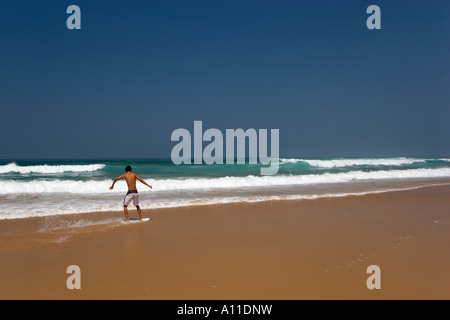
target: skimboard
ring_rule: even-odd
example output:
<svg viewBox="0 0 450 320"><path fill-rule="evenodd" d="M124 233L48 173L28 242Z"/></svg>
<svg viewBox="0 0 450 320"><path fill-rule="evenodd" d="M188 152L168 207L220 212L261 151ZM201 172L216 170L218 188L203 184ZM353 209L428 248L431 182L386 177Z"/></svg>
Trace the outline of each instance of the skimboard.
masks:
<svg viewBox="0 0 450 320"><path fill-rule="evenodd" d="M143 218L142 221L138 219L131 219L127 222L121 222L121 224L126 224L137 223L150 221L150 218Z"/></svg>

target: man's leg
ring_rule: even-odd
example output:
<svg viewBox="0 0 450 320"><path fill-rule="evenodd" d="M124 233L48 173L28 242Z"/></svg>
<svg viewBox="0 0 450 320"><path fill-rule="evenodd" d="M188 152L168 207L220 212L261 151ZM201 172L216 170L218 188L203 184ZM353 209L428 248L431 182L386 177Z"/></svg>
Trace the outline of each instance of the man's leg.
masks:
<svg viewBox="0 0 450 320"><path fill-rule="evenodd" d="M140 221L142 221L142 214L139 202L139 194L134 194L133 197L133 203L135 206L139 215Z"/></svg>
<svg viewBox="0 0 450 320"><path fill-rule="evenodd" d="M140 206L136 206L137 211L139 215L140 220L142 221L142 214Z"/></svg>
<svg viewBox="0 0 450 320"><path fill-rule="evenodd" d="M129 217L128 210L126 206L124 206L125 221L126 222L130 221L129 220Z"/></svg>

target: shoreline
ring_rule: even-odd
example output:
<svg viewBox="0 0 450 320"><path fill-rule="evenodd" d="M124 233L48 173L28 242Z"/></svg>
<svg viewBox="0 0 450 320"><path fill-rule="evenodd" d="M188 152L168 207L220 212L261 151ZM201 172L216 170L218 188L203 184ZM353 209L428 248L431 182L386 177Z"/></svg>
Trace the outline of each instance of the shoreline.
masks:
<svg viewBox="0 0 450 320"><path fill-rule="evenodd" d="M399 187L388 188L377 190L373 190L358 192L328 193L321 194L277 195L261 195L261 198L255 199L257 196L238 198L231 197L228 202L208 202L206 199L204 203L188 204L184 204L171 206L161 207L146 208L147 211L183 208L188 207L197 207L221 205L234 204L246 204L272 202L283 201L302 201L354 197L362 197L370 195L385 194L399 192L404 192L416 190L433 187L450 186L450 180L443 178L438 179L429 180L424 184ZM114 213L122 213L123 211L122 207L116 210L87 211L68 213L56 213L44 215L39 215L26 217L8 218L0 219L0 223L3 221L16 221L32 219L61 218L75 216L83 216ZM123 194L121 194L116 198L120 199ZM0 236L2 235L0 227Z"/></svg>
<svg viewBox="0 0 450 320"><path fill-rule="evenodd" d="M290 200L249 203L239 203L143 210L143 216L151 218L150 222L122 225L123 213L113 212L32 218L0 221L0 234L3 245L0 250L0 299L239 299L445 299L450 299L450 259L446 247L450 240L450 185L368 195L310 200ZM66 288L66 267L78 264L82 271L82 289L73 291ZM382 289L371 291L366 288L367 266L375 264L381 267ZM137 218L136 210L130 210L130 218Z"/></svg>

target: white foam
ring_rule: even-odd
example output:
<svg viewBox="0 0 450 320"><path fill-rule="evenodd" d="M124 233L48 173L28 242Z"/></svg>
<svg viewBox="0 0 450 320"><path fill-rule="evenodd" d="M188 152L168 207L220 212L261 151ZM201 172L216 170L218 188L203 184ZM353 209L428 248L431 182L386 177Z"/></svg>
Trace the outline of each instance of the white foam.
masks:
<svg viewBox="0 0 450 320"><path fill-rule="evenodd" d="M433 160L450 162L450 159L422 159L399 157L401 158L382 158L352 159L345 159L323 160L319 160L297 159L293 158L289 159L281 159L281 164L288 163L293 163L304 162L314 167L323 168L336 168L358 166L368 165L369 166L398 166L409 165L415 163L422 163Z"/></svg>
<svg viewBox="0 0 450 320"><path fill-rule="evenodd" d="M108 218L110 219L105 219L97 221L85 220L87 219L82 219L75 221L67 221L53 220L48 220L45 225L36 231L40 232L45 232L51 230L56 230L74 228L80 228L90 226L104 225L121 222L123 220L120 218ZM48 216L53 214L42 215L42 214L38 216Z"/></svg>
<svg viewBox="0 0 450 320"><path fill-rule="evenodd" d="M328 173L313 175L285 175L208 178L164 179L146 179L153 187L153 191L171 191L201 189L213 190L216 189L232 189L253 187L286 186L343 183L364 180L401 179L424 178L445 178L450 177L450 168L442 168L438 169L419 169L397 170L383 170L367 172L361 171L355 171L340 173ZM113 192L109 190L112 180L97 181L45 180L36 180L27 182L6 180L0 183L0 195L17 194L32 194L55 193L82 194L104 194ZM126 192L127 188L125 183L117 183L114 192ZM146 192L151 190L143 186L140 191Z"/></svg>
<svg viewBox="0 0 450 320"><path fill-rule="evenodd" d="M91 172L99 170L104 168L106 166L103 164L75 165L56 165L52 166L50 165L28 166L19 166L14 162L6 165L0 166L0 174L10 173L31 174L29 173L50 174L56 174L68 172Z"/></svg>
<svg viewBox="0 0 450 320"><path fill-rule="evenodd" d="M219 204L244 203L255 203L268 201L305 200L314 200L324 198L337 198L353 196L360 196L418 189L425 187L434 185L428 185L424 186L419 186L399 188L387 188L379 190L373 190L361 192L330 193L322 194L296 195L272 195L250 196L218 197L207 199L174 200L168 201L142 201L141 206L147 209L155 209L172 208L194 206L203 206ZM122 207L111 204L104 204L102 205L81 207L77 208L69 208L53 210L48 210L36 212L26 211L28 212L5 213L0 215L0 220L28 218L33 217L39 217L85 213L120 211ZM73 223L58 223L46 227L40 231L52 229L80 227L99 224L105 224L114 223L118 221L117 219L108 219L98 222L93 222L83 220Z"/></svg>

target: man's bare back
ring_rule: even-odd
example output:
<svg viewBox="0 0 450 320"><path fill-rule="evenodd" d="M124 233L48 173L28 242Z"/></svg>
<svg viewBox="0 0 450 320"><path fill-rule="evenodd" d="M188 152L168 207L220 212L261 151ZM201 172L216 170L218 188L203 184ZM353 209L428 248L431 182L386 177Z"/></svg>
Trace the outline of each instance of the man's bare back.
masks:
<svg viewBox="0 0 450 320"><path fill-rule="evenodd" d="M137 190L136 185L136 180L140 181L142 183L150 188L152 188L153 187L149 185L136 174L130 171L115 179L112 186L111 185L110 189L113 190L115 184L118 180L125 179L128 187L128 190L131 191Z"/></svg>
<svg viewBox="0 0 450 320"><path fill-rule="evenodd" d="M129 172L128 172L124 175L124 179L125 179L128 186L128 190L137 190L136 185L136 181L138 177L135 173Z"/></svg>

